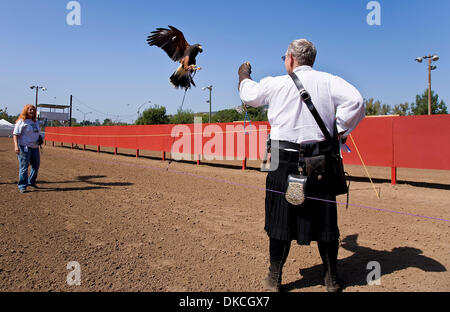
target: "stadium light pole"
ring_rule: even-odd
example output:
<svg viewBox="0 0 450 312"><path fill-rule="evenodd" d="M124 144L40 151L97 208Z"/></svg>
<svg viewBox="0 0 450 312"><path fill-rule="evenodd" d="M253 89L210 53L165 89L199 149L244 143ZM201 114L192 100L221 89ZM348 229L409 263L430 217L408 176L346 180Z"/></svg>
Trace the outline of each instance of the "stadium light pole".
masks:
<svg viewBox="0 0 450 312"><path fill-rule="evenodd" d="M83 119L83 124L85 124L86 116L87 115L93 113L91 112L86 112L88 113L81 111L81 110L77 108L77 111L81 112L84 116Z"/></svg>
<svg viewBox="0 0 450 312"><path fill-rule="evenodd" d="M209 123L211 123L211 95L213 86L211 85L203 88L201 89L204 90L208 89L209 91L209 101L206 102L209 103Z"/></svg>
<svg viewBox="0 0 450 312"><path fill-rule="evenodd" d="M421 64L423 60L424 59L428 59L428 115L431 115L432 111L431 86L431 71L436 69L438 67L432 65L432 62L435 62L439 60L439 56L434 54L435 55L431 55L420 57L418 57L414 60Z"/></svg>
<svg viewBox="0 0 450 312"><path fill-rule="evenodd" d="M36 111L38 108L38 92L40 88L43 92L44 91L48 90L44 87L40 86L30 86L30 89L36 89L36 97L35 101Z"/></svg>

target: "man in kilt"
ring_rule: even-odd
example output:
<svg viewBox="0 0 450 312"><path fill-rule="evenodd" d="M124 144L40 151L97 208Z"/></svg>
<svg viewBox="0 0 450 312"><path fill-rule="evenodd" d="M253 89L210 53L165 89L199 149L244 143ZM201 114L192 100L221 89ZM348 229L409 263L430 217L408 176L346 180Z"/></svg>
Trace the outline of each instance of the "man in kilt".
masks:
<svg viewBox="0 0 450 312"><path fill-rule="evenodd" d="M269 238L270 267L268 275L264 281L267 290L280 291L283 267L290 251L291 241L295 240L300 245L310 245L311 240L317 242L324 269L324 283L328 291L335 292L340 290L336 267L339 243L339 230L337 220L337 212L336 197L328 187L312 187L308 189L307 198L301 206L295 206L287 202L284 194L288 186L288 175L299 173L299 159L325 154L329 145L313 116L301 99L297 87L289 74L295 73L310 95L315 107L331 136L335 135L335 127L343 141L365 116L365 110L362 97L356 88L341 78L324 72L317 71L312 68L316 57L316 48L310 41L302 39L292 41L283 58L288 75L264 78L258 83L251 79L251 66L248 62L241 65L239 69L239 90L241 99L245 104L255 107L268 105L268 117L271 127L270 135L272 152L271 167L266 180L265 219L265 229ZM279 155L278 159L273 159L273 155ZM274 148L278 149L275 153Z"/></svg>

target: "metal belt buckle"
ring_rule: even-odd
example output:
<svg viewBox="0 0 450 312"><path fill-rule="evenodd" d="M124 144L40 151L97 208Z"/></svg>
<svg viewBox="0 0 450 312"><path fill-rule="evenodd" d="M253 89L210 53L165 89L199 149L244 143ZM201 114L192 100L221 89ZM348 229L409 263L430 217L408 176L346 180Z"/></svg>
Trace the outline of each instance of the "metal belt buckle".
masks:
<svg viewBox="0 0 450 312"><path fill-rule="evenodd" d="M302 89L301 91L300 89L300 94L302 99L303 99L304 102L306 102L310 100L311 100L310 94L304 89Z"/></svg>
<svg viewBox="0 0 450 312"><path fill-rule="evenodd" d="M289 203L295 206L298 206L303 204L305 200L305 191L307 179L307 177L302 175L296 174L290 174L288 177L288 187L286 193L285 192L285 197L288 202Z"/></svg>

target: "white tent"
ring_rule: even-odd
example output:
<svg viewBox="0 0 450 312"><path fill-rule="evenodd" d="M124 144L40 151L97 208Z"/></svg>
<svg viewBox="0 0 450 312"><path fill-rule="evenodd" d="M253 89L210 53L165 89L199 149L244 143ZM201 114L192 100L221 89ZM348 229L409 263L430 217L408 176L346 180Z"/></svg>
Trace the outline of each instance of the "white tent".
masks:
<svg viewBox="0 0 450 312"><path fill-rule="evenodd" d="M0 137L5 137L12 136L12 135L14 129L14 125L3 119L1 119L0 122Z"/></svg>

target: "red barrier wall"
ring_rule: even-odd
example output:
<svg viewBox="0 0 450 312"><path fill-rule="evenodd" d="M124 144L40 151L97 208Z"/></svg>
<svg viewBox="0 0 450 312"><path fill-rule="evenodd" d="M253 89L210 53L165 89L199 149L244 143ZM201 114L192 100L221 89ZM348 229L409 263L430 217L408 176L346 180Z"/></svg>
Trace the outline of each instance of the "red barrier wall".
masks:
<svg viewBox="0 0 450 312"><path fill-rule="evenodd" d="M366 165L391 167L450 170L450 115L435 115L431 116L407 116L385 117L366 117L352 134L353 137ZM362 164L350 137L346 143L352 151L352 153L343 152L343 156L345 164Z"/></svg>
<svg viewBox="0 0 450 312"><path fill-rule="evenodd" d="M74 127L47 127L44 140L48 141L97 146L168 152L175 146L175 152L186 154L221 157L225 159L250 159L254 160L261 159L264 155L267 136L271 126L266 122L252 122L250 126L246 123L245 130L243 122L234 123L206 124L197 125L193 124L179 125L123 126ZM237 148L242 146L246 148Z"/></svg>
<svg viewBox="0 0 450 312"><path fill-rule="evenodd" d="M361 161L356 150L356 146L364 161L365 165L374 166L393 167L393 135L392 126L396 117L365 117L351 134L356 145L353 144L351 137L348 137L346 144L348 145L351 150L351 154L344 151L342 153L345 164L361 165Z"/></svg>
<svg viewBox="0 0 450 312"><path fill-rule="evenodd" d="M194 155L199 153L207 159L209 155L229 160L234 159L263 159L267 135L270 130L270 125L266 122L252 122L250 126L240 123L201 124L201 126L192 124L184 125L119 126L81 127L47 127L44 140L48 141L109 147L167 152L171 151L172 144L178 148L177 152ZM450 170L450 115L434 115L432 116L404 116L366 117L352 133L353 140L349 137L346 144L351 148L351 153L343 152L344 164L362 165L356 149L360 153L366 165L371 166L393 167L393 183L395 183L395 167ZM172 137L172 132L178 136Z"/></svg>
<svg viewBox="0 0 450 312"><path fill-rule="evenodd" d="M394 125L394 167L412 168L435 169L450 170L450 115L442 115L438 116L422 116L400 117L396 118Z"/></svg>

